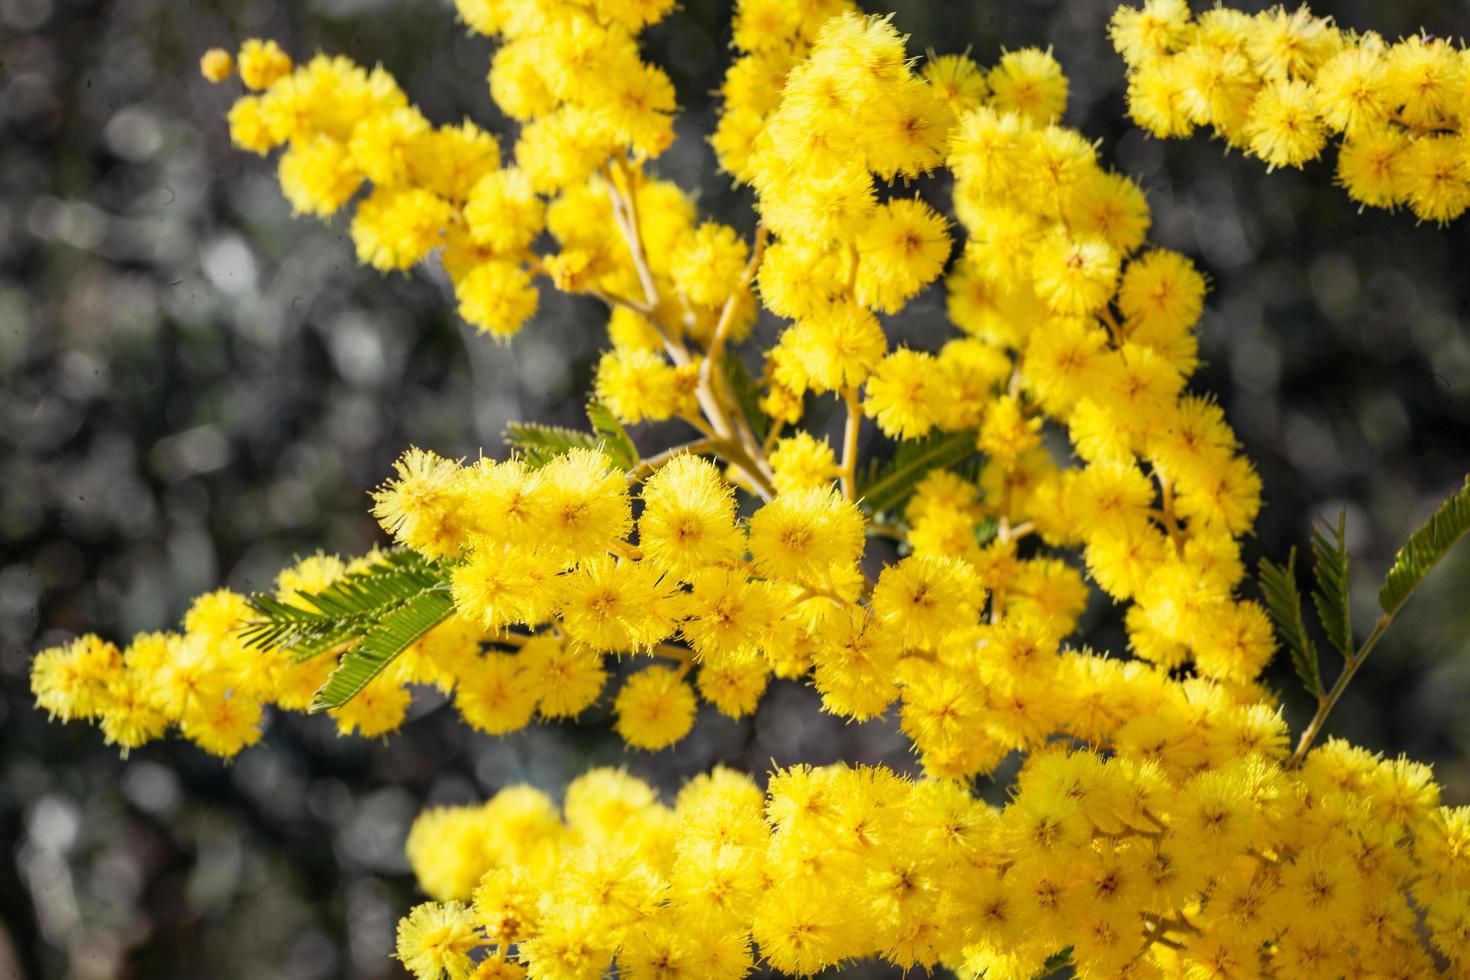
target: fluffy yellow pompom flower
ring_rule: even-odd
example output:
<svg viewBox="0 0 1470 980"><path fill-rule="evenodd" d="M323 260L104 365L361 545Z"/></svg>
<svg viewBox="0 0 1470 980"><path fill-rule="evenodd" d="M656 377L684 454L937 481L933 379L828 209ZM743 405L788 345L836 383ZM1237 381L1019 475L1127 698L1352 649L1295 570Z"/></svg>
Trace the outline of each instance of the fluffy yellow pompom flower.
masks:
<svg viewBox="0 0 1470 980"><path fill-rule="evenodd" d="M1170 53L1184 37L1189 24L1190 12L1187 0L1146 0L1142 8L1120 7L1113 12L1109 25L1109 35L1115 47L1129 65L1137 67L1149 57Z"/></svg>
<svg viewBox="0 0 1470 980"><path fill-rule="evenodd" d="M1351 136L1366 128L1380 126L1387 120L1390 101L1384 86L1386 72L1381 47L1365 45L1345 48L1323 65L1316 78L1317 107L1325 123L1334 130Z"/></svg>
<svg viewBox="0 0 1470 980"><path fill-rule="evenodd" d="M1074 238L1059 228L1039 244L1034 254L1032 267L1037 295L1056 313L1077 315L1092 313L1102 308L1112 296L1116 286L1120 263L1116 251L1100 238Z"/></svg>
<svg viewBox="0 0 1470 980"><path fill-rule="evenodd" d="M988 77L992 102L997 108L1014 111L1036 123L1044 125L1060 117L1065 109L1068 93L1068 82L1059 65L1050 52L1034 48L1027 48L1004 54Z"/></svg>
<svg viewBox="0 0 1470 980"><path fill-rule="evenodd" d="M769 577L799 582L819 580L856 562L864 549L864 519L853 503L843 499L835 489L829 487L782 494L756 512L750 520L749 549L757 568Z"/></svg>
<svg viewBox="0 0 1470 980"><path fill-rule="evenodd" d="M422 188L390 189L379 187L358 206L351 225L351 234L359 261L385 272L405 270L442 242L442 230L450 219L451 209L447 202Z"/></svg>
<svg viewBox="0 0 1470 980"><path fill-rule="evenodd" d="M414 448L403 454L394 464L395 477L373 492L373 514L388 533L404 544L434 554L444 554L455 547L447 534L456 504L454 487L459 465L430 452Z"/></svg>
<svg viewBox="0 0 1470 980"><path fill-rule="evenodd" d="M946 230L948 222L921 200L900 198L878 207L855 243L860 257L856 282L856 297L863 305L889 313L897 312L906 302L940 274L949 255L951 243Z"/></svg>
<svg viewBox="0 0 1470 980"><path fill-rule="evenodd" d="M245 41L240 48L237 61L241 78L246 87L256 90L265 90L292 71L292 60L273 39L264 41L252 38Z"/></svg>
<svg viewBox="0 0 1470 980"><path fill-rule="evenodd" d="M443 903L425 903L414 908L398 925L396 955L405 968L418 980L467 980L474 966L469 953L481 943L474 918L465 904L458 902Z"/></svg>
<svg viewBox="0 0 1470 980"><path fill-rule="evenodd" d="M722 304L730 297L739 281L748 256L748 247L732 228L715 222L706 222L689 234L680 244L674 255L671 270L675 285L694 303L711 306Z"/></svg>
<svg viewBox="0 0 1470 980"><path fill-rule="evenodd" d="M1195 325L1203 310L1206 282L1190 260L1174 252L1156 248L1130 263L1124 274L1118 291L1117 304L1127 323L1131 336L1145 343L1156 343L1187 331Z"/></svg>
<svg viewBox="0 0 1470 980"><path fill-rule="evenodd" d="M598 653L646 650L669 636L675 629L675 583L664 579L654 565L630 561L615 562L611 557L584 560L574 572L559 577L555 584L562 625L568 637L582 648Z"/></svg>
<svg viewBox="0 0 1470 980"><path fill-rule="evenodd" d="M926 60L920 75L955 115L977 108L983 103L989 92L989 86L985 75L978 64L969 55L942 55Z"/></svg>
<svg viewBox="0 0 1470 980"><path fill-rule="evenodd" d="M522 676L537 700L537 710L545 718L567 718L575 716L595 702L607 680L601 657L588 651L575 648L551 636L537 636L526 642L516 656Z"/></svg>
<svg viewBox="0 0 1470 980"><path fill-rule="evenodd" d="M682 454L669 461L648 479L641 492L643 511L638 521L639 542L646 558L680 578L706 566L728 564L737 559L743 549L743 537L736 525L734 491L707 459L691 454Z"/></svg>
<svg viewBox="0 0 1470 980"><path fill-rule="evenodd" d="M798 322L783 335L782 345L793 353L800 370L795 387L808 387L818 392L859 385L877 365L887 349L887 340L879 323L872 313L853 302L841 302Z"/></svg>
<svg viewBox="0 0 1470 980"><path fill-rule="evenodd" d="M326 217L335 213L348 201L362 184L363 174L355 167L348 149L339 141L320 134L308 141L292 144L280 158L279 175L282 191L296 213Z"/></svg>
<svg viewBox="0 0 1470 980"><path fill-rule="evenodd" d="M926 648L941 641L949 632L974 624L984 595L969 564L948 558L913 556L890 566L883 571L873 591L872 604L875 614L895 627L907 643Z"/></svg>
<svg viewBox="0 0 1470 980"><path fill-rule="evenodd" d="M808 432L802 431L776 442L768 458L775 474L774 480L777 491L783 493L798 490L817 489L838 479L839 469L832 447L827 441L817 439Z"/></svg>
<svg viewBox="0 0 1470 980"><path fill-rule="evenodd" d="M588 557L617 548L631 530L632 514L624 476L601 451L587 449L575 449L554 460L541 470L536 492L527 500L526 525L528 532L537 537L541 546L573 556Z"/></svg>
<svg viewBox="0 0 1470 980"><path fill-rule="evenodd" d="M606 352L599 361L594 384L598 400L607 406L622 422L635 423L645 420L662 420L690 410L694 402L693 379L690 371L671 365L662 353L641 349L620 349Z"/></svg>
<svg viewBox="0 0 1470 980"><path fill-rule="evenodd" d="M489 653L479 658L478 662L459 679L454 696L455 706L466 723L478 730L493 734L502 734L523 728L529 723L537 704L536 690L523 673L520 658L513 655Z"/></svg>
<svg viewBox="0 0 1470 980"><path fill-rule="evenodd" d="M1280 166L1298 167L1319 155L1326 141L1326 130L1317 112L1315 90L1308 82L1282 80L1269 85L1260 92L1252 106L1244 128L1251 152L1263 160L1272 168Z"/></svg>
<svg viewBox="0 0 1470 980"><path fill-rule="evenodd" d="M886 435L901 439L913 439L922 436L933 428L944 412L946 396L945 380L934 355L902 348L882 360L867 381L864 412L874 418Z"/></svg>
<svg viewBox="0 0 1470 980"><path fill-rule="evenodd" d="M264 115L259 97L246 96L237 100L231 108L227 116L232 143L241 149L263 155L278 145L280 141L272 133Z"/></svg>
<svg viewBox="0 0 1470 980"><path fill-rule="evenodd" d="M219 83L229 78L234 72L234 60L228 51L218 48L208 49L200 58L200 74L211 83Z"/></svg>
<svg viewBox="0 0 1470 980"><path fill-rule="evenodd" d="M498 253L509 255L529 246L544 226L544 204L534 191L528 177L519 169L507 168L493 171L480 178L471 190L463 210L472 238L476 243L488 246Z"/></svg>
<svg viewBox="0 0 1470 980"><path fill-rule="evenodd" d="M672 744L687 734L694 722L697 706L694 692L677 671L656 665L636 673L621 687L614 704L617 731L629 745L648 750L656 750Z"/></svg>
<svg viewBox="0 0 1470 980"><path fill-rule="evenodd" d="M515 335L536 312L539 305L539 294L527 271L515 263L497 260L478 263L454 284L460 316L480 332L502 339Z"/></svg>

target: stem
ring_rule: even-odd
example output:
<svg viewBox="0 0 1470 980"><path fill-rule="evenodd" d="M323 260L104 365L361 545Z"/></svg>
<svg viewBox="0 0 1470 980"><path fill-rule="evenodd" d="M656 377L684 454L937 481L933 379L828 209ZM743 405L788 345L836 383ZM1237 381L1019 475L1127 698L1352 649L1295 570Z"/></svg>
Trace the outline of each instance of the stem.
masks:
<svg viewBox="0 0 1470 980"><path fill-rule="evenodd" d="M622 160L614 158L609 169L610 183L617 189L616 175L622 175L625 189L621 192L623 219L626 224L624 230L633 258L636 271L645 294L645 300L650 308L656 308L660 302L655 279L647 261L636 204L636 190L633 184L632 173Z"/></svg>
<svg viewBox="0 0 1470 980"><path fill-rule="evenodd" d="M850 502L857 499L856 488L857 446L861 420L861 410L856 387L851 386L843 389L841 393L847 411L844 432L841 468L841 484L844 495Z"/></svg>
<svg viewBox="0 0 1470 980"><path fill-rule="evenodd" d="M695 653L690 649L666 643L660 643L648 652L652 655L658 656L677 661L683 665L683 669L686 673L688 668L694 663Z"/></svg>
<svg viewBox="0 0 1470 980"><path fill-rule="evenodd" d="M761 224L756 227L751 255L733 291L723 306L707 351L705 360L700 366L700 384L709 384L721 362L740 298L753 279L760 265L768 236L767 228Z"/></svg>
<svg viewBox="0 0 1470 980"><path fill-rule="evenodd" d="M716 375L711 364L712 358L707 357L700 365L696 395L701 411L710 424L689 419L705 436L720 442L719 454L729 463L743 471L749 483L765 501L775 497L772 472L743 412L734 413L739 424L733 423L716 381L723 381L723 373ZM646 317L659 333L670 357L677 366L693 363L690 351L658 314L659 296L656 281L648 262L640 228L633 185L635 174L624 161L614 158L604 166L615 218L646 296ZM727 303L716 329L716 336L729 333L739 292L747 286L757 267L754 263L763 246L764 236L758 231L756 244L736 294Z"/></svg>
<svg viewBox="0 0 1470 980"><path fill-rule="evenodd" d="M1160 508L1157 514L1157 518L1163 525L1170 539L1177 544L1181 543L1181 529L1174 511L1174 500L1171 481L1154 465L1153 474L1158 484L1160 492Z"/></svg>
<svg viewBox="0 0 1470 980"><path fill-rule="evenodd" d="M1288 769L1297 767L1304 759L1312 744L1320 732L1328 715L1340 699L1348 684L1371 651L1376 645L1393 621L1393 614L1385 613L1377 622L1372 632L1359 650L1346 660L1343 670L1331 689L1319 701L1315 715L1304 730L1296 748L1287 764Z"/></svg>
<svg viewBox="0 0 1470 980"><path fill-rule="evenodd" d="M676 456L685 453L701 454L717 451L717 441L707 438L674 446L655 455L642 460L637 468L628 475L629 485L640 483L646 480Z"/></svg>

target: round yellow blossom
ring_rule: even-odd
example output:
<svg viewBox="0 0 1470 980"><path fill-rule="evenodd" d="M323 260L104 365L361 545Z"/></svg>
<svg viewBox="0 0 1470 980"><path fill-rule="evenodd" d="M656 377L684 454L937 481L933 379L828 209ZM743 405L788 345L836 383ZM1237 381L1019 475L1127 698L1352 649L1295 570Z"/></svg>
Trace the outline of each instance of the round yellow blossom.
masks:
<svg viewBox="0 0 1470 980"><path fill-rule="evenodd" d="M948 394L943 383L945 378L934 355L903 348L887 356L878 365L866 383L866 398L863 406L865 414L874 418L886 435L901 439L913 439L922 436L935 426L942 416Z"/></svg>
<svg viewBox="0 0 1470 980"><path fill-rule="evenodd" d="M219 83L229 78L234 73L234 60L228 51L218 48L210 48L202 55L200 61L200 74L211 83Z"/></svg>
<svg viewBox="0 0 1470 980"><path fill-rule="evenodd" d="M832 447L827 441L817 439L806 431L800 431L792 436L778 440L769 455L769 460L774 472L774 482L779 493L820 488L838 479L839 469Z"/></svg>
<svg viewBox="0 0 1470 980"><path fill-rule="evenodd" d="M947 222L925 203L916 199L897 199L877 208L856 242L859 259L856 282L856 299L864 305L888 313L896 312L911 298L940 274L948 257L951 244L946 230Z"/></svg>
<svg viewBox="0 0 1470 980"><path fill-rule="evenodd" d="M519 657L507 654L487 653L461 677L455 691L455 706L466 723L479 730L494 734L502 734L524 728L529 722L537 706L536 689L523 674Z"/></svg>
<svg viewBox="0 0 1470 980"><path fill-rule="evenodd" d="M296 213L329 216L339 210L353 195L361 185L364 176L355 166L347 149L342 143L325 135L319 135L309 141L293 143L279 159L279 177L282 191Z"/></svg>
<svg viewBox="0 0 1470 980"><path fill-rule="evenodd" d="M516 167L492 171L479 179L473 186L463 209L464 218L476 243L488 246L498 253L509 255L529 246L544 226L544 203L535 193L527 176Z"/></svg>
<svg viewBox="0 0 1470 980"><path fill-rule="evenodd" d="M1061 116L1065 109L1068 93L1068 82L1059 65L1050 52L1034 48L1027 48L1004 54L988 76L992 104L1001 109L1014 111L1036 123L1044 125Z"/></svg>
<svg viewBox="0 0 1470 980"><path fill-rule="evenodd" d="M783 335L781 343L794 354L798 385L819 392L855 386L863 382L887 351L887 341L880 325L872 313L855 303L841 302L798 322Z"/></svg>
<svg viewBox="0 0 1470 980"><path fill-rule="evenodd" d="M521 676L536 698L537 710L543 717L552 718L574 717L595 702L607 680L601 656L570 646L551 636L542 635L525 642L516 656Z"/></svg>
<svg viewBox="0 0 1470 980"><path fill-rule="evenodd" d="M477 265L455 283L455 292L461 317L479 331L501 339L513 337L535 313L539 305L539 295L531 278L524 268L513 262L491 260Z"/></svg>
<svg viewBox="0 0 1470 980"><path fill-rule="evenodd" d="M407 970L418 980L467 980L474 967L469 953L481 943L474 919L467 906L459 902L427 903L415 907L409 915L399 922L397 933L396 956Z"/></svg>
<svg viewBox="0 0 1470 980"><path fill-rule="evenodd" d="M1272 168L1280 166L1298 167L1319 155L1326 141L1326 130L1317 111L1315 89L1306 82L1282 80L1271 84L1261 90L1252 106L1244 128L1251 152L1262 159Z"/></svg>
<svg viewBox="0 0 1470 980"><path fill-rule="evenodd" d="M261 90L269 88L276 82L290 73L292 69L292 60L275 41L252 38L245 41L240 48L237 60L241 79L247 88Z"/></svg>
<svg viewBox="0 0 1470 980"><path fill-rule="evenodd" d="M747 259L748 247L732 228L715 222L706 222L690 233L675 252L671 269L675 286L694 303L712 306L723 304L738 287Z"/></svg>
<svg viewBox="0 0 1470 980"><path fill-rule="evenodd" d="M833 487L783 493L756 512L750 520L749 549L757 568L770 577L795 581L818 580L857 561L864 549L863 518L855 506L841 497Z"/></svg>
<svg viewBox="0 0 1470 980"><path fill-rule="evenodd" d="M382 271L404 270L426 256L431 249L442 243L443 229L450 222L451 210L449 203L422 188L388 189L379 187L359 204L351 225L351 234L359 261Z"/></svg>
<svg viewBox="0 0 1470 980"><path fill-rule="evenodd" d="M647 480L640 495L644 506L638 525L640 546L649 560L677 575L684 576L705 566L727 564L736 560L743 549L743 537L735 522L735 504L733 488L723 480L715 466L700 456L683 453L670 460Z"/></svg>
<svg viewBox="0 0 1470 980"><path fill-rule="evenodd" d="M1101 309L1114 293L1119 271L1119 259L1116 251L1100 238L1073 238L1059 228L1041 243L1035 251L1032 267L1037 294L1053 311L1063 314L1089 314Z"/></svg>
<svg viewBox="0 0 1470 980"><path fill-rule="evenodd" d="M683 737L692 728L697 706L694 692L676 670L658 666L645 669L633 675L620 690L614 704L617 731L627 743L638 748L655 750L668 746Z"/></svg>
<svg viewBox="0 0 1470 980"><path fill-rule="evenodd" d="M662 420L690 410L694 402L693 378L685 371L670 364L661 353L644 349L618 349L605 353L599 361L594 385L598 400L607 406L621 421L632 424L645 420Z"/></svg>

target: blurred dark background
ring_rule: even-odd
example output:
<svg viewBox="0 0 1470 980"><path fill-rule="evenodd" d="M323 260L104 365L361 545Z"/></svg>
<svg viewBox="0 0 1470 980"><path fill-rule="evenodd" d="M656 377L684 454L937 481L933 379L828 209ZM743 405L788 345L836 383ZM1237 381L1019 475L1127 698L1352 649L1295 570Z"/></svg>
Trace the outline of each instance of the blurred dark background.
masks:
<svg viewBox="0 0 1470 980"><path fill-rule="evenodd" d="M0 977L278 978L393 977L392 926L415 897L400 849L409 821L425 803L477 801L508 782L527 780L554 791L589 764L622 764L666 787L718 761L761 773L771 761L913 761L891 724L844 726L818 713L808 691L777 684L753 720L702 717L692 737L660 755L625 754L602 713L581 726L540 726L501 740L469 732L435 701L421 701L403 732L381 741L337 740L327 718L275 720L263 742L226 767L177 741L149 746L121 761L88 726L49 724L30 704L27 663L37 649L91 629L113 638L174 626L193 594L219 586L264 587L283 562L319 549L355 555L379 540L364 495L411 442L453 456L496 451L507 419L577 420L597 350L598 305L546 294L538 319L506 347L472 336L452 315L443 279L430 268L387 279L355 266L343 229L293 219L274 184L274 163L231 149L223 118L236 86L209 87L196 73L199 53L255 35L275 37L298 58L318 49L389 67L432 120L500 123L483 84L491 45L458 26L447 0L0 0ZM1360 623L1371 623L1377 582L1398 544L1470 470L1470 220L1442 229L1378 211L1362 213L1332 184L1331 163L1275 175L1205 139L1159 143L1127 124L1120 63L1104 37L1113 0L891 0L914 53L965 49L989 65L1004 46L1052 45L1073 82L1067 121L1101 143L1103 157L1144 184L1155 212L1154 240L1195 257L1213 280L1195 389L1215 392L1265 481L1266 499L1250 558L1304 544L1313 517L1347 508ZM1440 568L1351 687L1330 731L1435 763L1449 803L1470 803L1469 724L1460 708L1470 689L1470 547ZM658 168L697 193L704 211L750 229L749 198L719 173L706 143L730 35L727 3L692 0L645 36L648 55L671 71L684 109L679 141ZM1347 27L1460 36L1470 27L1466 2L1320 0L1315 9ZM894 327L918 344L943 337L942 294L931 289ZM1287 671L1275 672L1297 727L1305 711ZM1097 615L1102 638L1122 650L1111 616Z"/></svg>

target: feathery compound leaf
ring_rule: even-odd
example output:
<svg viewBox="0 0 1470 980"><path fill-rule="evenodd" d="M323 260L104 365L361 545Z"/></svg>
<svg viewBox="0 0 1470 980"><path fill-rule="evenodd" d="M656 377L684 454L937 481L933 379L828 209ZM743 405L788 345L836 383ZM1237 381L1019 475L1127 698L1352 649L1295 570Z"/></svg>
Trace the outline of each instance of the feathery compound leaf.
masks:
<svg viewBox="0 0 1470 980"><path fill-rule="evenodd" d="M601 441L600 447L617 467L625 471L631 471L637 467L640 459L639 453L629 434L610 409L604 403L593 401L587 404L587 414L594 430Z"/></svg>
<svg viewBox="0 0 1470 980"><path fill-rule="evenodd" d="M1313 593L1313 601L1329 641L1345 659L1350 659L1355 651L1351 619L1348 566L1348 557L1345 544L1345 511L1340 511L1336 527L1324 523L1314 530L1311 543L1313 558L1313 573L1317 585ZM1332 534L1331 540L1324 534L1324 529Z"/></svg>
<svg viewBox="0 0 1470 980"><path fill-rule="evenodd" d="M1466 486L1445 501L1424 526L1415 532L1400 550L1380 590L1379 603L1385 614L1392 615L1403 605L1433 567L1470 528L1470 476L1466 476Z"/></svg>
<svg viewBox="0 0 1470 980"><path fill-rule="evenodd" d="M1296 551L1293 547L1284 568L1263 558L1259 565L1259 581L1266 600L1268 612L1278 634L1287 645L1297 674L1312 695L1320 699L1325 696L1317 652L1306 632L1300 596L1295 581L1295 565Z"/></svg>
<svg viewBox="0 0 1470 980"><path fill-rule="evenodd" d="M447 580L438 564L409 549L397 549L385 553L368 568L347 574L316 594L297 590L297 602L285 602L269 594L252 594L246 601L262 618L243 625L241 634L246 646L256 648L280 647L291 651L293 661L308 659L360 636L388 610L427 589L441 585Z"/></svg>
<svg viewBox="0 0 1470 980"><path fill-rule="evenodd" d="M731 391L739 407L757 438L764 440L769 431L770 419L760 407L760 397L758 385L743 360L739 357L728 353L723 362L725 376Z"/></svg>
<svg viewBox="0 0 1470 980"><path fill-rule="evenodd" d="M340 707L357 695L365 686L409 646L446 618L455 608L448 587L440 586L422 592L391 610L368 629L359 642L345 652L339 664L315 696L310 711L315 712Z"/></svg>
<svg viewBox="0 0 1470 980"><path fill-rule="evenodd" d="M861 505L870 512L875 513L895 510L903 505L919 482L932 470L956 466L976 452L976 434L970 430L952 433L938 432L920 439L900 442L894 457L885 466L876 462L869 467L860 481L858 491Z"/></svg>
<svg viewBox="0 0 1470 980"><path fill-rule="evenodd" d="M530 468L539 469L558 457L576 448L597 449L602 441L595 435L561 427L522 422L515 422L508 425L503 437L508 446L521 452Z"/></svg>

